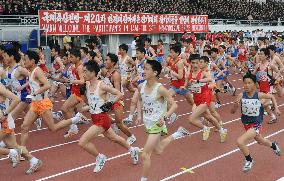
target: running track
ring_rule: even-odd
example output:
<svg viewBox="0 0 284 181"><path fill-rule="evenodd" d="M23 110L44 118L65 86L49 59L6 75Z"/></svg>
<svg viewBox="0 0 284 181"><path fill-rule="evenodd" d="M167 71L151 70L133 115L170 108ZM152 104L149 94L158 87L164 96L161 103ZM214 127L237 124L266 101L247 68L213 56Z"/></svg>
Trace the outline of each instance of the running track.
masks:
<svg viewBox="0 0 284 181"><path fill-rule="evenodd" d="M240 114L231 115L230 111L234 97L225 93L221 99L223 106L218 110L229 133L226 143L221 144L220 141L219 133L212 131L208 141L202 141L202 133L198 130L187 123L187 119L191 109L185 101L183 97L179 96L175 97L179 107L177 112L180 116L174 125L168 125L169 133L173 133L179 126L183 126L191 131L194 135L177 140L170 145L160 157L153 154L150 180L178 180L182 181L193 180L197 181L210 180L221 180L240 181L238 180L271 181L276 180L284 176L284 162L283 157L276 157L272 150L258 145L254 142L251 143L250 150L255 162L253 169L248 173L243 173L241 170L244 163L243 157L236 147L236 140L244 131L240 119ZM62 130L56 133L50 133L44 124L41 130L31 130L28 148L34 155L42 160L44 164L42 168L37 172L30 176L25 175L24 172L28 167L28 162L22 162L17 168L13 169L8 159L4 157L0 159L0 170L1 180L19 180L23 181L30 180L80 180L121 181L136 181L140 180L142 165L140 164L133 166L128 151L116 144L109 141L102 137L95 139L94 142L101 153L103 153L109 157L103 170L97 174L93 173L95 158L84 151L76 144L80 136L90 125L79 126L80 133L68 140L64 140L63 135L66 130ZM264 123L265 135L272 140L277 140L284 150L284 123L280 120L284 119L284 115L280 115L278 123L271 125ZM138 140L134 145L142 149L147 137L143 125L139 125L136 127L131 127L131 130L135 135ZM239 93L242 86L241 75L232 75L233 84L239 88L237 93ZM278 103L283 114L284 114L284 98L277 97ZM19 128L22 121L21 119L17 121L17 127L16 131L18 141L20 137ZM130 100L126 99L125 117L128 115ZM55 111L63 104L60 98L55 107ZM167 79L162 79L161 83L167 83ZM126 94L126 98L130 98L130 94ZM180 168L188 168L192 171L182 169ZM265 123L269 118L265 116Z"/></svg>

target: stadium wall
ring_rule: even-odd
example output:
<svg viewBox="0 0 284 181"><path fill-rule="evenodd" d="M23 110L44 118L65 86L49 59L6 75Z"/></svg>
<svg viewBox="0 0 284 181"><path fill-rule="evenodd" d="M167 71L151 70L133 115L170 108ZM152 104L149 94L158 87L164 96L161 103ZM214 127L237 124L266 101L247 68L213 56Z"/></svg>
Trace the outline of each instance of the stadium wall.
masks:
<svg viewBox="0 0 284 181"><path fill-rule="evenodd" d="M17 25L1 26L0 24L0 41L19 41L23 43L24 42L25 43L29 41L29 36L32 30L40 28L36 25L32 25L26 26ZM276 31L281 32L284 30L284 26L261 26L239 25L233 24L235 25L209 25L209 28L211 32L225 31L227 30L248 31L246 30L252 31L258 29L262 29L265 31ZM106 35L108 36L104 38L104 55L108 52L117 52L117 48L121 43L125 43L129 45L130 47L131 41L132 43L134 37L131 35ZM174 36L174 34L148 34L150 35L146 35L151 38L153 43L151 44L156 44L156 43L158 39L162 39L165 43L165 45L169 44L171 40ZM45 46L45 36L41 37L41 46ZM63 45L62 44L62 40L63 36L60 36L59 40L59 44ZM85 41L83 40L89 37L87 36L82 36L82 41ZM131 55L131 51L129 51L130 53Z"/></svg>

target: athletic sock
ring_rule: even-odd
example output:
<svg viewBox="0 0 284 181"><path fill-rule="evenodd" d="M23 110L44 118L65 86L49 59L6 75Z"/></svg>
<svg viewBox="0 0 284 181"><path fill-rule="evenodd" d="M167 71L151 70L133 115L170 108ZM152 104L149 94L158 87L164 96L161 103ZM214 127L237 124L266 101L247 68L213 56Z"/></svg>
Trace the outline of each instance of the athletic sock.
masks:
<svg viewBox="0 0 284 181"><path fill-rule="evenodd" d="M247 156L245 156L245 159L248 161L252 162L252 158L251 158L250 154Z"/></svg>
<svg viewBox="0 0 284 181"><path fill-rule="evenodd" d="M34 165L35 164L39 161L38 160L36 157L34 157L30 160L30 164Z"/></svg>

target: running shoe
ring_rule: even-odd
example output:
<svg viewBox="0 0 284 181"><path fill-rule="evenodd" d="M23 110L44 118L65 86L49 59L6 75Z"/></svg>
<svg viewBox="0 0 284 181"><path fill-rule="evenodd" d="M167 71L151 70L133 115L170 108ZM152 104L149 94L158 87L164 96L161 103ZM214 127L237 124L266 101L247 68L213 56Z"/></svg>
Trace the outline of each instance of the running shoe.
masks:
<svg viewBox="0 0 284 181"><path fill-rule="evenodd" d="M117 135L118 133L119 135L120 130L116 124L117 123L112 123L111 127Z"/></svg>
<svg viewBox="0 0 284 181"><path fill-rule="evenodd" d="M63 116L63 113L60 111L56 112L52 112L53 114L53 118L57 120L62 120Z"/></svg>
<svg viewBox="0 0 284 181"><path fill-rule="evenodd" d="M226 140L228 131L226 130L228 129L223 129L222 127L222 130L220 132L221 143L224 143Z"/></svg>
<svg viewBox="0 0 284 181"><path fill-rule="evenodd" d="M69 130L65 133L64 138L66 139L71 137L77 134L78 134L79 131L77 125L72 124L72 126L71 124Z"/></svg>
<svg viewBox="0 0 284 181"><path fill-rule="evenodd" d="M203 129L203 141L209 140L208 139L210 135L210 128L208 127L204 128Z"/></svg>
<svg viewBox="0 0 284 181"><path fill-rule="evenodd" d="M243 167L243 171L246 172L250 171L254 163L253 159L252 161L247 161L246 159L245 164Z"/></svg>
<svg viewBox="0 0 284 181"><path fill-rule="evenodd" d="M176 121L178 117L176 113L172 113L169 118L168 124L172 124Z"/></svg>
<svg viewBox="0 0 284 181"><path fill-rule="evenodd" d="M129 126L133 123L133 119L132 119L128 116L127 118L123 119L122 123L123 121L123 125L124 124L128 126Z"/></svg>
<svg viewBox="0 0 284 181"><path fill-rule="evenodd" d="M221 104L217 102L215 104L215 108L217 109L221 107Z"/></svg>
<svg viewBox="0 0 284 181"><path fill-rule="evenodd" d="M178 139L181 138L185 136L191 136L191 134L188 130L183 127L180 126L176 132L174 133L177 133L178 136L174 139Z"/></svg>
<svg viewBox="0 0 284 181"><path fill-rule="evenodd" d="M281 156L281 151L279 147L277 142L276 141L272 142L276 145L276 150L273 149L273 151L277 156Z"/></svg>
<svg viewBox="0 0 284 181"><path fill-rule="evenodd" d="M10 159L12 163L12 167L15 168L18 164L20 161L20 156L19 152L15 149L11 149L11 150L8 156L9 156Z"/></svg>
<svg viewBox="0 0 284 181"><path fill-rule="evenodd" d="M141 150L137 147L131 147L130 150L130 154L134 165L138 164L139 158L139 150Z"/></svg>
<svg viewBox="0 0 284 181"><path fill-rule="evenodd" d="M74 124L89 124L90 123L90 119L89 119L82 114L82 113L79 112L74 116L81 119L77 119L79 120Z"/></svg>
<svg viewBox="0 0 284 181"><path fill-rule="evenodd" d="M30 164L30 168L26 171L26 174L30 175L39 169L42 165L43 164L41 160L38 159L36 163L32 164Z"/></svg>
<svg viewBox="0 0 284 181"><path fill-rule="evenodd" d="M96 165L93 171L93 172L97 173L101 171L104 166L107 159L107 157L105 155L101 154L99 154L96 158Z"/></svg>
<svg viewBox="0 0 284 181"><path fill-rule="evenodd" d="M42 118L37 118L35 122L34 123L36 127L37 130L41 129L42 123Z"/></svg>
<svg viewBox="0 0 284 181"><path fill-rule="evenodd" d="M133 133L131 136L127 138L127 142L130 146L131 145L136 141L136 138Z"/></svg>
<svg viewBox="0 0 284 181"><path fill-rule="evenodd" d="M269 124L273 124L277 122L277 118L274 114L274 116L272 116L268 123Z"/></svg>

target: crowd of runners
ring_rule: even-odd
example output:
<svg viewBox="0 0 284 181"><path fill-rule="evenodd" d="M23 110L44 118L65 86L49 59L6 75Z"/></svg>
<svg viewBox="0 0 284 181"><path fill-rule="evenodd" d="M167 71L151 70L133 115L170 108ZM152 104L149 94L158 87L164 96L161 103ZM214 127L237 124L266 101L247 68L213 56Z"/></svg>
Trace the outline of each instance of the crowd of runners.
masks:
<svg viewBox="0 0 284 181"><path fill-rule="evenodd" d="M36 51L29 50L25 53L21 52L17 44L7 49L4 45L0 45L0 55L1 59L0 76L1 80L0 89L0 121L1 125L0 140L0 154L9 156L13 167L17 166L21 160L29 161L30 166L25 173L32 174L43 165L41 160L30 154L26 146L29 139L29 130L35 125L37 129L41 128L42 120L52 133L67 127L66 134L61 136L67 139L79 133L80 124L90 124L89 128L80 138L78 145L87 152L96 158L94 172L100 172L106 163L107 157L93 143L94 138L101 134L120 145L129 151L133 164L138 164L140 155L143 164L141 181L147 181L151 168L151 156L153 152L160 154L173 141L183 137L190 136L190 127L195 126L203 131L202 140L206 141L210 137L211 125L220 135L220 142L224 143L230 131L224 127L222 119L217 110L222 106L220 96L224 94L230 94L235 100L230 112L235 113L240 107L241 111L241 119L245 130L236 141L238 146L243 154L245 161L243 168L244 173L251 170L254 162L246 144L253 139L260 144L271 148L276 155L280 156L281 152L277 143L264 138L262 126L264 114L269 116L269 124L277 123L277 118L280 114L275 96L284 96L283 84L284 62L283 40L278 38L258 37L255 42L248 38L233 38L223 32L222 36L212 38L210 34L203 38L198 39L194 36L186 36L170 45L169 54L165 55L163 41L159 39L157 48L151 47L151 39L147 38L134 47L132 56L128 55L128 45L122 43L118 48L118 52L108 53L104 58L97 46L97 39L89 39L84 47L77 49L69 45L66 51L62 53L58 46L51 48L52 63L51 68L47 67L43 50L40 46ZM183 95L192 109L192 113L187 120L189 124L186 128L180 127L173 133L162 139L164 135L168 134L167 124L176 124L178 104L175 100L176 94ZM143 123L148 137L143 149L133 146L138 138L129 130L128 126ZM244 87L240 93L236 94L236 89L230 80L231 74L239 74L243 76ZM124 118L124 95L128 91L132 96L129 115ZM19 121L19 115L25 115L21 127L20 143L16 141L15 130L15 120ZM66 100L60 109L54 111L53 106L62 95ZM160 79L169 79L169 84L165 86L160 83ZM110 111L114 113L113 119L109 115ZM119 130L124 134L122 137Z"/></svg>

